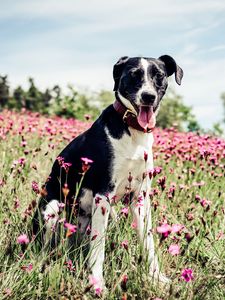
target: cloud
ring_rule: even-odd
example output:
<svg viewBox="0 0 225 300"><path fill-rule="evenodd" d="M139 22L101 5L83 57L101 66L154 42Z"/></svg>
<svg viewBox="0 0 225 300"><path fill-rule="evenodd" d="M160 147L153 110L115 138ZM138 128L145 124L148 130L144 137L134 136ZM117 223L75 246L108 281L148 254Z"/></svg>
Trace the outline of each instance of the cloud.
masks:
<svg viewBox="0 0 225 300"><path fill-rule="evenodd" d="M135 55L158 56L162 54L172 54L183 69L185 74L182 87L176 87L177 92L183 95L185 103L193 106L196 113L204 126L209 126L217 120L221 119L221 111L220 94L225 90L224 85L225 71L221 66L225 65L224 46L222 38L224 34L224 22L225 2L221 0L194 1L164 0L155 1L151 0L120 0L108 1L103 0L81 1L76 0L56 1L51 0L19 1L12 0L1 4L0 18L1 26L0 38L4 41L0 47L1 73L8 73L13 86L23 83L29 75L35 78L36 84L43 89L58 83L64 86L69 82L79 86L87 86L93 89L104 88L111 89L113 84L112 75L112 66L121 55Z"/></svg>

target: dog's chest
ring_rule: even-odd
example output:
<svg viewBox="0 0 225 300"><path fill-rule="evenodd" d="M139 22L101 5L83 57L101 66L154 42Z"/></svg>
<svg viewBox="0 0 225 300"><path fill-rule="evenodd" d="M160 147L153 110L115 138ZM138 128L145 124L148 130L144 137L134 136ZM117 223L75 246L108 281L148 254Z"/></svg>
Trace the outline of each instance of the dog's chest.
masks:
<svg viewBox="0 0 225 300"><path fill-rule="evenodd" d="M112 167L112 181L115 186L115 192L118 198L119 197L123 196L126 191L126 187L131 186L132 191L136 192L140 187L143 181L143 173L152 168L153 168L152 154L152 150L153 136L151 133L143 133L136 130L131 129L131 136L124 134L121 139L115 139L110 136L109 137L112 146L114 157ZM128 177L131 177L129 182Z"/></svg>

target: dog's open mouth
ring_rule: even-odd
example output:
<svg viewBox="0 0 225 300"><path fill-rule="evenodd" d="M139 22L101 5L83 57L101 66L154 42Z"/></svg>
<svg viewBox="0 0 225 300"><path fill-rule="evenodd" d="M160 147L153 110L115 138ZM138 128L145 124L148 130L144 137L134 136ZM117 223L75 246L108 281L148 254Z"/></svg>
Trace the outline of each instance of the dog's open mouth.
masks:
<svg viewBox="0 0 225 300"><path fill-rule="evenodd" d="M153 106L142 105L139 107L139 111L137 119L140 126L145 129L150 128L154 128L156 123L156 119L154 109L153 111Z"/></svg>

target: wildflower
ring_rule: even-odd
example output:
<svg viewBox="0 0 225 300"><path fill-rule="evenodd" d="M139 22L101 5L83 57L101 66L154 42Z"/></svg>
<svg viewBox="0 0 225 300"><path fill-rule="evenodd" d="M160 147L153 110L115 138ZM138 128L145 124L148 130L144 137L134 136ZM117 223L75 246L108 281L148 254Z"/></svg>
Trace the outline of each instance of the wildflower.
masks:
<svg viewBox="0 0 225 300"><path fill-rule="evenodd" d="M87 114L84 115L84 116L87 121L91 118L91 115Z"/></svg>
<svg viewBox="0 0 225 300"><path fill-rule="evenodd" d="M94 163L92 162L94 161L90 159L85 157L83 157L81 158L82 162L82 170L84 173L90 168L90 164Z"/></svg>
<svg viewBox="0 0 225 300"><path fill-rule="evenodd" d="M196 194L195 196L195 200L199 202L201 199L200 195Z"/></svg>
<svg viewBox="0 0 225 300"><path fill-rule="evenodd" d="M121 209L121 212L123 216L127 218L128 217L129 209L128 207L125 207Z"/></svg>
<svg viewBox="0 0 225 300"><path fill-rule="evenodd" d="M61 202L59 203L58 204L59 210L63 210L65 206L65 204Z"/></svg>
<svg viewBox="0 0 225 300"><path fill-rule="evenodd" d="M181 231L184 227L184 225L178 224L173 224L171 228L171 230L173 233L177 233Z"/></svg>
<svg viewBox="0 0 225 300"><path fill-rule="evenodd" d="M181 273L181 275L182 279L183 279L187 282L188 282L194 279L193 273L192 269L188 268L189 269L183 269Z"/></svg>
<svg viewBox="0 0 225 300"><path fill-rule="evenodd" d="M98 206L100 202L102 199L102 198L98 196L95 198L95 202L96 206Z"/></svg>
<svg viewBox="0 0 225 300"><path fill-rule="evenodd" d="M71 235L77 231L77 226L66 222L65 221L64 226L67 230L68 229L66 236L66 237L70 237Z"/></svg>
<svg viewBox="0 0 225 300"><path fill-rule="evenodd" d="M144 157L145 163L148 159L148 154L145 150L144 152Z"/></svg>
<svg viewBox="0 0 225 300"><path fill-rule="evenodd" d="M65 262L65 264L68 270L73 271L75 271L75 267L74 267L71 259L69 259L69 260Z"/></svg>
<svg viewBox="0 0 225 300"><path fill-rule="evenodd" d="M17 197L14 201L14 210L18 210L16 209L20 206L20 202L18 198Z"/></svg>
<svg viewBox="0 0 225 300"><path fill-rule="evenodd" d="M157 227L157 232L163 234L161 235L165 238L169 236L168 235L171 233L172 229L171 226L166 223L165 224L161 224L163 225Z"/></svg>
<svg viewBox="0 0 225 300"><path fill-rule="evenodd" d="M138 198L138 200L135 206L137 207L141 207L144 206L144 200L142 195L141 194Z"/></svg>
<svg viewBox="0 0 225 300"><path fill-rule="evenodd" d="M131 183L133 179L133 175L132 177L131 172L129 172L128 181L130 183Z"/></svg>
<svg viewBox="0 0 225 300"><path fill-rule="evenodd" d="M21 142L21 147L25 147L27 144L27 142L25 140Z"/></svg>
<svg viewBox="0 0 225 300"><path fill-rule="evenodd" d="M134 220L131 224L131 228L134 229L138 228L137 227L137 224Z"/></svg>
<svg viewBox="0 0 225 300"><path fill-rule="evenodd" d="M9 288L5 288L4 291L4 293L7 297L12 295L12 290Z"/></svg>
<svg viewBox="0 0 225 300"><path fill-rule="evenodd" d="M26 234L24 234L20 235L17 239L17 243L22 244L28 244L29 243L29 239Z"/></svg>
<svg viewBox="0 0 225 300"><path fill-rule="evenodd" d="M102 206L101 205L101 210L103 217L105 215L106 211L106 207Z"/></svg>
<svg viewBox="0 0 225 300"><path fill-rule="evenodd" d="M121 245L124 249L128 250L128 240L123 240L125 241L122 241Z"/></svg>
<svg viewBox="0 0 225 300"><path fill-rule="evenodd" d="M92 285L97 285L99 281L97 278L91 275L89 275L89 284Z"/></svg>
<svg viewBox="0 0 225 300"><path fill-rule="evenodd" d="M202 199L200 202L201 206L205 208L209 207L211 205L211 201L206 199Z"/></svg>
<svg viewBox="0 0 225 300"><path fill-rule="evenodd" d="M151 179L162 172L162 168L160 167L155 167L154 169L150 170L149 170L148 174L149 172L149 178Z"/></svg>
<svg viewBox="0 0 225 300"><path fill-rule="evenodd" d="M123 275L121 282L121 286L123 290L126 290L127 289L127 285L128 277L125 273L125 275Z"/></svg>
<svg viewBox="0 0 225 300"><path fill-rule="evenodd" d="M82 157L81 159L84 163L85 164L87 165L93 163L93 160L90 159L85 157Z"/></svg>
<svg viewBox="0 0 225 300"><path fill-rule="evenodd" d="M91 226L89 224L86 229L86 234L89 235L91 234Z"/></svg>
<svg viewBox="0 0 225 300"><path fill-rule="evenodd" d="M102 288L101 288L97 285L99 285L99 280L95 277L91 275L89 277L89 284L94 287L95 291L95 294L98 296L100 296L102 292Z"/></svg>
<svg viewBox="0 0 225 300"><path fill-rule="evenodd" d="M180 253L180 249L179 245L175 244L171 244L168 250L170 254L174 256L174 255L178 255Z"/></svg>
<svg viewBox="0 0 225 300"><path fill-rule="evenodd" d="M55 159L58 161L58 162L60 166L62 166L64 162L64 158L59 156Z"/></svg>
<svg viewBox="0 0 225 300"><path fill-rule="evenodd" d="M62 168L64 168L66 172L67 174L71 165L72 167L72 164L71 163L67 163L63 162L62 164Z"/></svg>
<svg viewBox="0 0 225 300"><path fill-rule="evenodd" d="M186 234L185 232L185 238L188 243L190 243L194 237L192 236L191 235L188 231Z"/></svg>
<svg viewBox="0 0 225 300"><path fill-rule="evenodd" d="M40 191L39 190L38 183L34 181L32 183L32 190L37 194L39 194Z"/></svg>
<svg viewBox="0 0 225 300"><path fill-rule="evenodd" d="M157 180L158 185L159 184L160 185L162 190L164 190L166 186L166 176L164 176L162 177Z"/></svg>
<svg viewBox="0 0 225 300"><path fill-rule="evenodd" d="M67 184L65 182L63 189L62 187L63 194L65 198L68 196L70 190L69 189Z"/></svg>
<svg viewBox="0 0 225 300"><path fill-rule="evenodd" d="M21 266L21 269L27 272L28 272L32 271L33 267L32 263L30 263L26 266Z"/></svg>
<svg viewBox="0 0 225 300"><path fill-rule="evenodd" d="M96 287L95 290L95 294L98 296L100 296L102 292L102 288L98 287Z"/></svg>
<svg viewBox="0 0 225 300"><path fill-rule="evenodd" d="M20 158L19 158L17 162L18 162L19 165L24 166L26 161L27 160L23 157L22 157Z"/></svg>

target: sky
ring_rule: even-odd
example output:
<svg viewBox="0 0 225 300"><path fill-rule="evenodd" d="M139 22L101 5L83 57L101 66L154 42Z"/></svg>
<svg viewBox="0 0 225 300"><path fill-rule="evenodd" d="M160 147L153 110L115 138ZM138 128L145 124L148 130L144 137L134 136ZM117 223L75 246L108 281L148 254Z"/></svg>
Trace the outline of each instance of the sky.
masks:
<svg viewBox="0 0 225 300"><path fill-rule="evenodd" d="M135 56L158 57L164 54L171 55L185 72L181 87L176 85L173 78L171 84L178 94L182 95L185 104L193 107L193 111L201 125L205 128L210 128L214 123L222 120L223 109L220 96L225 90L225 0L217 0L115 0L111 1L103 0L12 0L6 1L0 0L0 75L8 74L10 85L14 87L21 85L27 88L27 80L29 76L33 77L37 86L42 89L58 84L65 88L69 83L79 88L89 88L96 92L101 88L112 90L113 86L112 70L113 66L121 56Z"/></svg>

